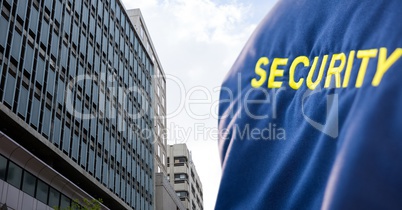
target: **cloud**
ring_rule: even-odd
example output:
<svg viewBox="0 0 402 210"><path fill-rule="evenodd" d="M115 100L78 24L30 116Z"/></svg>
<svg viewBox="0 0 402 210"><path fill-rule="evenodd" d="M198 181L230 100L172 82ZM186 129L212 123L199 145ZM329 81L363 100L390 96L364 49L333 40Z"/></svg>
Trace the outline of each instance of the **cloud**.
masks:
<svg viewBox="0 0 402 210"><path fill-rule="evenodd" d="M168 3L175 18L178 25L178 33L180 38L189 38L194 39L199 42L214 43L232 43L234 37L238 37L241 32L236 30L239 26L244 25L245 16L248 12L249 8L239 3L219 5L209 0L178 0Z"/></svg>
<svg viewBox="0 0 402 210"><path fill-rule="evenodd" d="M177 43L177 41L183 42L189 40L206 44L221 44L229 46L235 46L240 41L245 39L256 26L247 22L250 12L251 6L236 2L231 2L223 4L218 4L210 0L167 0L163 1L151 0L127 0L123 1L127 8L135 8L140 7L147 22L152 22L152 26L148 26L152 35L152 39L158 42L160 35L165 37L160 39L170 38L168 41Z"/></svg>
<svg viewBox="0 0 402 210"><path fill-rule="evenodd" d="M129 9L139 8L138 5L141 5L141 9L153 8L153 7L157 6L158 1L156 0L122 0L123 3L126 8Z"/></svg>

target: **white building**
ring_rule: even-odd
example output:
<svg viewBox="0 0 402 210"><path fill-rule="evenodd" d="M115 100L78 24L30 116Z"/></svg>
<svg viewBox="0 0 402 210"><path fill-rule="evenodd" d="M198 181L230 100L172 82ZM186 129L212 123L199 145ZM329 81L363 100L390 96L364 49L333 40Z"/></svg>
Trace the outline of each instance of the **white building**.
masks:
<svg viewBox="0 0 402 210"><path fill-rule="evenodd" d="M176 193L180 199L183 203L186 209L191 210L203 210L203 191L201 181L198 175L194 164L192 160L191 154L186 145L187 144L177 144L168 146L168 162L167 167L169 179L173 186Z"/></svg>

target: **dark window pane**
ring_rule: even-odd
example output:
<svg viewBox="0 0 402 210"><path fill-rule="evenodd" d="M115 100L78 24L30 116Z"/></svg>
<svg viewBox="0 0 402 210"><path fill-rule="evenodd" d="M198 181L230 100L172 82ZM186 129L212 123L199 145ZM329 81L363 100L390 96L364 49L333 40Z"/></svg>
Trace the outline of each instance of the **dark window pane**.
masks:
<svg viewBox="0 0 402 210"><path fill-rule="evenodd" d="M43 43L48 43L49 33L49 25L46 21L42 21L42 24L40 40ZM46 1L44 2L48 2L50 1Z"/></svg>
<svg viewBox="0 0 402 210"><path fill-rule="evenodd" d="M73 135L72 150L72 156L76 161L78 160L79 146L79 137L77 135Z"/></svg>
<svg viewBox="0 0 402 210"><path fill-rule="evenodd" d="M25 16L27 9L27 0L22 0L17 2L19 3L17 4L18 8L17 12L21 17L25 17Z"/></svg>
<svg viewBox="0 0 402 210"><path fill-rule="evenodd" d="M52 70L47 71L48 73L47 82L47 86L46 88L49 93L53 94L55 87L55 72Z"/></svg>
<svg viewBox="0 0 402 210"><path fill-rule="evenodd" d="M114 179L115 172L112 168L109 172L110 173L109 176L109 187L110 189L114 189L114 185L115 186L114 184L115 178Z"/></svg>
<svg viewBox="0 0 402 210"><path fill-rule="evenodd" d="M62 6L62 2L61 4L60 1L56 1L55 8L55 14L62 14L62 8L63 10ZM61 17L59 15L55 15L55 19L60 19ZM61 22L60 20L59 22Z"/></svg>
<svg viewBox="0 0 402 210"><path fill-rule="evenodd" d="M57 97L57 102L60 102L58 103L63 104L64 100L64 94L65 90L64 92L65 87L64 83L60 81L58 81Z"/></svg>
<svg viewBox="0 0 402 210"><path fill-rule="evenodd" d="M88 151L87 148L87 144L86 144L82 142L81 145L80 150L81 148L81 154L80 152L81 157L80 164L85 167L87 162L87 155Z"/></svg>
<svg viewBox="0 0 402 210"><path fill-rule="evenodd" d="M19 100L18 105L18 113L19 113L23 116L25 117L26 116L27 106L27 100L29 99L28 96L28 90L23 87L21 87L20 92Z"/></svg>
<svg viewBox="0 0 402 210"><path fill-rule="evenodd" d="M71 26L71 16L67 13L65 13L64 22L64 31L69 33Z"/></svg>
<svg viewBox="0 0 402 210"><path fill-rule="evenodd" d="M47 184L40 180L38 180L36 192L36 199L37 199L45 204L47 203L48 194L49 190L49 186Z"/></svg>
<svg viewBox="0 0 402 210"><path fill-rule="evenodd" d="M61 136L60 132L61 128L61 124L60 120L56 117L54 121L54 125L53 142L56 143L58 145L60 145L60 140Z"/></svg>
<svg viewBox="0 0 402 210"><path fill-rule="evenodd" d="M6 82L6 88L4 92L5 92L4 100L11 106L13 105L14 97L15 85L16 87L15 82L16 81L15 79L12 75L8 74Z"/></svg>
<svg viewBox="0 0 402 210"><path fill-rule="evenodd" d="M61 195L60 204L60 209L65 209L70 207L71 200L67 197L63 195Z"/></svg>
<svg viewBox="0 0 402 210"><path fill-rule="evenodd" d="M18 33L14 33L12 44L11 53L14 58L18 59L20 57L21 47L22 47L21 44L22 37Z"/></svg>
<svg viewBox="0 0 402 210"><path fill-rule="evenodd" d="M70 132L71 132L69 128L65 127L64 128L63 144L63 150L67 152L68 154L70 151L70 137L71 139L70 135L71 137Z"/></svg>
<svg viewBox="0 0 402 210"><path fill-rule="evenodd" d="M44 112L42 124L42 129L43 133L47 136L49 136L50 131L51 115L51 111L46 108L45 107Z"/></svg>
<svg viewBox="0 0 402 210"><path fill-rule="evenodd" d="M58 207L59 205L60 197L60 193L56 190L52 188L50 188L49 195L49 201L48 206L53 207Z"/></svg>
<svg viewBox="0 0 402 210"><path fill-rule="evenodd" d="M36 75L36 79L42 86L44 82L44 74L46 70L45 69L45 61L40 58L39 57L37 64Z"/></svg>
<svg viewBox="0 0 402 210"><path fill-rule="evenodd" d="M35 97L33 97L33 102L31 110L31 122L37 129L39 120L40 105L40 101Z"/></svg>
<svg viewBox="0 0 402 210"><path fill-rule="evenodd" d="M7 167L7 159L2 156L0 156L0 178L1 180L5 180L6 171Z"/></svg>
<svg viewBox="0 0 402 210"><path fill-rule="evenodd" d="M13 163L11 162L10 161L7 176L7 182L12 185L20 189L21 183L22 172L22 168L21 168Z"/></svg>
<svg viewBox="0 0 402 210"><path fill-rule="evenodd" d="M30 73L32 73L33 59L34 52L32 48L30 47L32 46L27 45L26 48L26 50L24 58L24 68Z"/></svg>
<svg viewBox="0 0 402 210"><path fill-rule="evenodd" d="M0 28L5 31L7 31L8 30L9 22L2 16L0 16ZM5 32L1 33L0 34L0 45L4 47L6 46L7 38L8 33L3 33Z"/></svg>
<svg viewBox="0 0 402 210"><path fill-rule="evenodd" d="M30 16L31 14L30 20L38 20L39 18L39 13L36 9L32 7L31 12ZM30 21L30 25L29 27L32 31L36 32L37 31L38 23L40 21Z"/></svg>
<svg viewBox="0 0 402 210"><path fill-rule="evenodd" d="M32 196L33 197L35 192L36 178L31 174L25 171L24 174L22 189L22 191L23 191L28 194Z"/></svg>
<svg viewBox="0 0 402 210"><path fill-rule="evenodd" d="M115 192L117 195L120 195L120 186L121 180L120 182L120 177L117 173L116 175L116 179Z"/></svg>

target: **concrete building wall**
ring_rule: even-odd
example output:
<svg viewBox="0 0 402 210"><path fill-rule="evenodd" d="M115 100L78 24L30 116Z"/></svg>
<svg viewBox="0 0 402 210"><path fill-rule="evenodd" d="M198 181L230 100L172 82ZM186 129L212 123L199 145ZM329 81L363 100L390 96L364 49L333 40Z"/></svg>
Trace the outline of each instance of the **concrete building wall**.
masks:
<svg viewBox="0 0 402 210"><path fill-rule="evenodd" d="M191 154L186 145L187 144L177 144L168 146L168 173L169 179L171 183L174 187L176 193L182 202L186 209L191 210L203 210L203 193L202 184L200 178L197 173L194 162L192 160Z"/></svg>
<svg viewBox="0 0 402 210"><path fill-rule="evenodd" d="M180 200L177 196L172 186L163 173L157 173L155 176L155 183L156 203L155 201L156 210L185 210L185 208Z"/></svg>

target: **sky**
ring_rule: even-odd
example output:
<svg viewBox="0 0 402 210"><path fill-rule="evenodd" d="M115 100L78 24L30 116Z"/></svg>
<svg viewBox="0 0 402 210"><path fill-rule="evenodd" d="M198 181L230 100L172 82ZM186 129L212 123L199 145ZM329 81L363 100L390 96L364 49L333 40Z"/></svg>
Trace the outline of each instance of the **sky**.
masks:
<svg viewBox="0 0 402 210"><path fill-rule="evenodd" d="M220 180L221 172L220 159L218 151L217 126L217 105L219 98L219 88L221 83L253 31L257 25L272 7L277 0L257 0L253 1L247 0L121 0L127 9L140 8L153 43L167 78L167 120L168 144L186 143L192 153L192 158L203 186L204 204L204 210L210 210L214 208Z"/></svg>

